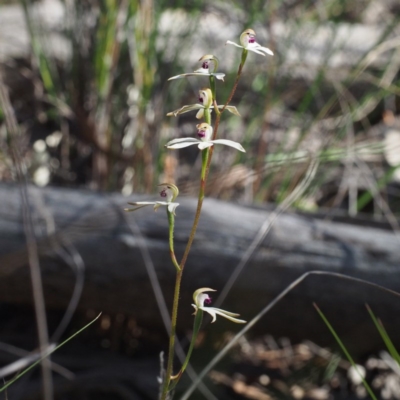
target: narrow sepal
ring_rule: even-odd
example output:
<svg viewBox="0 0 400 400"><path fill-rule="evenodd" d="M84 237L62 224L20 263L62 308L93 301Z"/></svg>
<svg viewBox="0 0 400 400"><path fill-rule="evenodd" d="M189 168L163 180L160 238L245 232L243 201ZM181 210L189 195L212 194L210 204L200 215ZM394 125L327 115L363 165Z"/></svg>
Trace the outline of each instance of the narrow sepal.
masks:
<svg viewBox="0 0 400 400"><path fill-rule="evenodd" d="M242 145L239 143L226 139L217 139L210 142L217 144L222 144L227 146L232 147L242 152L246 152Z"/></svg>

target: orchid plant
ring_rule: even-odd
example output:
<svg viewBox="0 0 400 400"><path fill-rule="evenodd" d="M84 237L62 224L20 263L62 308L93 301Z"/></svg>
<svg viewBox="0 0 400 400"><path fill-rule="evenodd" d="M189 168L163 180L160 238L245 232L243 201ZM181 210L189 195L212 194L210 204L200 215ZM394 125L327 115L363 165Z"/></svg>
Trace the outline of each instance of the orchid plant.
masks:
<svg viewBox="0 0 400 400"><path fill-rule="evenodd" d="M160 194L162 201L143 201L127 203L133 206L125 211L135 211L151 204L155 211L162 206L166 207L169 226L169 243L171 260L176 270L175 290L172 308L171 323L171 329L168 358L166 368L160 379L160 400L171 399L173 390L179 381L189 362L202 322L204 313L210 314L214 323L218 315L233 322L241 324L247 321L237 318L239 314L209 306L211 298L206 292L215 292L210 288L200 288L193 293L194 323L191 342L186 357L178 373L173 374L173 366L179 299L183 271L196 233L205 193L205 188L214 149L216 144L224 145L245 153L245 150L241 144L228 139L217 139L219 125L222 114L226 110L237 116L241 116L235 106L229 106L235 92L249 51L262 55L274 55L271 50L258 44L255 40L256 35L253 29L247 29L240 36L240 45L230 41L225 42L242 49L242 55L235 81L229 96L223 105L218 105L216 97L216 80L224 81L225 74L217 71L219 64L217 57L207 54L200 58L201 68L189 73L182 74L171 77L168 81L189 77L208 77L210 86L201 88L199 92L198 103L184 106L167 114L167 116L177 116L192 111L197 110L196 118L203 121L196 125L197 131L197 137L175 138L166 143L165 148L170 149L181 149L195 144L201 152L202 164L198 202L193 224L185 251L180 262L177 261L174 250L174 231L175 211L179 204L175 202L179 192L178 188L172 183L162 183ZM212 111L216 113L215 121L213 125L211 115Z"/></svg>

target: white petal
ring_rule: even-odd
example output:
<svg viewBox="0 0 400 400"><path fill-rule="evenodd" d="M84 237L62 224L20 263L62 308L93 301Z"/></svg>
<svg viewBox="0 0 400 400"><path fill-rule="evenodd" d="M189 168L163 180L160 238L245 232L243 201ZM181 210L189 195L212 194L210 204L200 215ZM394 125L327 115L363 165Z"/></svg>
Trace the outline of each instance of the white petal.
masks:
<svg viewBox="0 0 400 400"><path fill-rule="evenodd" d="M226 44L230 44L240 48L244 49L244 47L233 42L228 40L226 43Z"/></svg>
<svg viewBox="0 0 400 400"><path fill-rule="evenodd" d="M179 203L169 203L168 208L169 212L173 213L175 216L175 210L177 207L178 205L179 207Z"/></svg>
<svg viewBox="0 0 400 400"><path fill-rule="evenodd" d="M186 74L179 74L181 75L174 76L169 78L168 81L169 81L177 79L183 78L188 75Z"/></svg>
<svg viewBox="0 0 400 400"><path fill-rule="evenodd" d="M197 142L200 140L198 139L197 139L189 137L184 137L186 138L180 138L174 139L168 142L166 145L167 146L178 143L185 142Z"/></svg>
<svg viewBox="0 0 400 400"><path fill-rule="evenodd" d="M253 48L248 48L248 50L254 52L263 56L265 56L265 54L261 51L257 50L259 49Z"/></svg>
<svg viewBox="0 0 400 400"><path fill-rule="evenodd" d="M204 114L204 107L198 111L196 115L197 120L198 119L202 119Z"/></svg>
<svg viewBox="0 0 400 400"><path fill-rule="evenodd" d="M153 202L144 201L142 202L128 202L128 204L136 206L137 205L150 205L158 203L153 201Z"/></svg>
<svg viewBox="0 0 400 400"><path fill-rule="evenodd" d="M212 317L212 319L211 323L214 323L216 320L216 314L212 308L210 307L198 307L205 312L209 313Z"/></svg>
<svg viewBox="0 0 400 400"><path fill-rule="evenodd" d="M272 56L274 55L274 52L267 47L262 47L258 50L264 51L268 54Z"/></svg>
<svg viewBox="0 0 400 400"><path fill-rule="evenodd" d="M209 313L212 317L212 324L216 319L216 315L219 315L233 322L238 323L246 323L246 321L233 317L239 316L239 314L233 313L227 311L212 307L198 307L205 312Z"/></svg>
<svg viewBox="0 0 400 400"><path fill-rule="evenodd" d="M227 106L226 109L227 110L231 113L238 116L241 116L236 107L234 106ZM218 108L220 108L219 105ZM222 105L221 109L223 107Z"/></svg>
<svg viewBox="0 0 400 400"><path fill-rule="evenodd" d="M181 74L170 78L169 77L168 81L176 79L184 78L190 76L210 76L211 74L205 69L200 69L190 73ZM207 72L202 72L202 71L206 71Z"/></svg>
<svg viewBox="0 0 400 400"><path fill-rule="evenodd" d="M236 318L232 318L235 317L240 316L240 314L234 313L228 311L213 307L208 307L212 309L214 313L230 320L234 322L241 323L247 323L245 322L247 321Z"/></svg>
<svg viewBox="0 0 400 400"><path fill-rule="evenodd" d="M213 140L210 142L217 144L221 144L232 147L240 151L245 152L245 150L240 143L235 142L230 140L224 139L215 139L217 140Z"/></svg>
<svg viewBox="0 0 400 400"><path fill-rule="evenodd" d="M154 202L151 202L147 204L144 204L137 206L134 208L124 208L124 211L131 212L135 211L139 209L147 206L151 204L154 204ZM134 204L132 203L127 203L130 204Z"/></svg>
<svg viewBox="0 0 400 400"><path fill-rule="evenodd" d="M125 208L124 211L131 212L135 211L141 208L145 207L149 205L155 205L158 203L156 202L150 202L144 201L142 202L128 202L129 205L132 205L136 207L134 208Z"/></svg>
<svg viewBox="0 0 400 400"><path fill-rule="evenodd" d="M213 73L210 75L215 76L216 79L224 81L225 74L223 73Z"/></svg>
<svg viewBox="0 0 400 400"><path fill-rule="evenodd" d="M176 116L193 110L200 109L204 108L204 106L200 104L195 104L191 105L186 105L182 107L181 108L168 113L167 116Z"/></svg>
<svg viewBox="0 0 400 400"><path fill-rule="evenodd" d="M157 211L160 206L167 206L171 203L167 202L157 201L154 206L154 211Z"/></svg>
<svg viewBox="0 0 400 400"><path fill-rule="evenodd" d="M214 312L215 312L219 315L223 315L233 316L231 317L239 316L240 314L227 311L219 308L213 307L209 307L207 308L212 308Z"/></svg>
<svg viewBox="0 0 400 400"><path fill-rule="evenodd" d="M275 54L268 48L264 47L260 46L261 47L257 47L257 51L258 50L265 52L265 53L273 56Z"/></svg>
<svg viewBox="0 0 400 400"><path fill-rule="evenodd" d="M182 141L178 143L172 144L168 144L165 146L169 149L177 149L184 148L189 146L198 144L200 141L200 140L189 138L187 139L191 139L193 140Z"/></svg>
<svg viewBox="0 0 400 400"><path fill-rule="evenodd" d="M200 74L201 75L210 75L209 69L203 68L201 68L196 70L193 72L197 74L196 75Z"/></svg>
<svg viewBox="0 0 400 400"><path fill-rule="evenodd" d="M207 148L213 146L213 145L212 141L203 141L205 142L201 142L198 146L199 149L202 150Z"/></svg>
<svg viewBox="0 0 400 400"><path fill-rule="evenodd" d="M216 314L220 315L225 318L233 322L238 323L246 323L247 321L241 319L235 318L229 315L230 313L229 314L225 312L219 312L214 310ZM236 314L234 315L238 315L240 314Z"/></svg>

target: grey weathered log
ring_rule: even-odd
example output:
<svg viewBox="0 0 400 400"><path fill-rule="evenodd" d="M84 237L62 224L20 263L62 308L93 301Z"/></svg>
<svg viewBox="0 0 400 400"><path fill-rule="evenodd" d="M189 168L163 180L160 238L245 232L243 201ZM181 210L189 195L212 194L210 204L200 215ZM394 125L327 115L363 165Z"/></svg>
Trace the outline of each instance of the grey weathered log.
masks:
<svg viewBox="0 0 400 400"><path fill-rule="evenodd" d="M59 248L73 245L85 263L85 285L79 308L111 313L123 313L133 315L141 324L161 328L161 321L141 252L141 239L135 231L135 226L140 228L169 307L171 301L175 271L169 259L167 218L162 208L156 213L149 207L130 213L123 213L127 201L144 200L142 196L124 197L118 194L102 194L88 191L51 188L40 189L29 186L31 210L36 230L46 297L48 307L66 307L75 284L75 276ZM382 227L337 222L293 213L284 213L278 217L272 228L240 275L222 307L240 313L248 321L290 283L307 271L314 270L337 272L368 280L400 292L400 242L395 233ZM377 314L382 317L394 339L399 343L400 324L395 321L400 307L400 298L368 286L327 276L310 276L258 323L256 330L295 338L331 338L316 314L311 302L317 302L344 337L355 341L360 351L378 341L378 336L364 308L364 303L369 303ZM234 204L208 199L205 203L194 245L185 270L181 298L180 328L190 328L192 321L191 295L198 287L210 287L221 290L265 220L271 216L271 210ZM19 190L17 185L1 184L0 237L0 301L25 304L32 302L23 231ZM196 205L196 199L181 198L177 212L175 238L176 252L179 260L186 244Z"/></svg>

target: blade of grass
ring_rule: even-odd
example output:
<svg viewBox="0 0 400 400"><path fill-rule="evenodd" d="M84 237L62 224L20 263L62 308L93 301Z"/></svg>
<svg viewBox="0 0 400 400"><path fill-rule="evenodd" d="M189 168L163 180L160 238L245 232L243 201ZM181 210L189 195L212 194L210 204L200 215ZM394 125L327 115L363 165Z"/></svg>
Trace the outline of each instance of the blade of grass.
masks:
<svg viewBox="0 0 400 400"><path fill-rule="evenodd" d="M39 72L43 82L45 88L48 93L53 99L57 99L57 94L58 92L56 82L56 69L53 64L51 58L47 56L44 50L43 44L43 40L39 38L39 36L34 26L30 12L28 0L22 0L21 2L23 7L24 15L29 34L30 39L33 53L37 66Z"/></svg>
<svg viewBox="0 0 400 400"><path fill-rule="evenodd" d="M95 322L101 315L101 313L90 322L82 328L68 338L60 344L50 351L30 366L24 370L14 378L10 381L0 388L0 393L4 391L5 390L19 379L24 375L35 367L51 354L53 353L63 346L82 332Z"/></svg>
<svg viewBox="0 0 400 400"><path fill-rule="evenodd" d="M323 313L319 308L316 303L313 303L313 305L316 310L323 321L328 328L345 355L348 360L358 373L359 374L363 384L365 388L371 397L372 399L377 400L377 399L371 388L362 375L359 371L357 366L347 349L328 320Z"/></svg>
<svg viewBox="0 0 400 400"><path fill-rule="evenodd" d="M366 306L367 310L371 317L375 325L391 356L400 366L400 355L394 345L386 331L381 321L377 319L368 304L366 304Z"/></svg>

